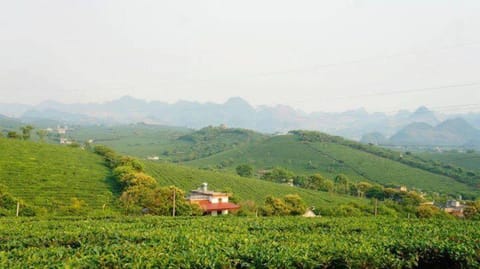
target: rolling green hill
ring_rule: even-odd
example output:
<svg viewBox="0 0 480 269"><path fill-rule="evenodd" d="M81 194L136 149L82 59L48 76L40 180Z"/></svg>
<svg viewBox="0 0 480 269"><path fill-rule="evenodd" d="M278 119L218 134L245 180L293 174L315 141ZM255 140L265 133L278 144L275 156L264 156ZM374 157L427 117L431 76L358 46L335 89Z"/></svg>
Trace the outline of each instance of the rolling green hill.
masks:
<svg viewBox="0 0 480 269"><path fill-rule="evenodd" d="M65 213L62 209L71 205L71 198L77 198L86 202L85 211L101 211L104 204L111 209L116 204L117 196L115 185L109 178L110 172L101 157L88 151L77 148L34 142L0 138L0 184L6 187L7 191L15 197L24 200L27 204L44 208L48 213L61 214ZM311 206L326 208L347 204L351 202L364 206L368 204L369 200L352 197L303 189L252 178L244 178L228 173L203 170L171 163L146 162L147 172L156 178L160 185L166 186L175 185L187 191L195 189L203 182L208 182L211 189L232 191L239 200L252 200L261 204L267 195L282 196L289 194L298 194Z"/></svg>
<svg viewBox="0 0 480 269"><path fill-rule="evenodd" d="M257 171L271 168L277 166L282 166L298 174L306 175L320 173L331 178L341 173L346 174L352 181L368 181L383 184L405 185L411 188L414 187L426 191L433 191L443 193L470 193L477 192L472 187L448 177L410 166L400 162L334 142L327 141L323 142L317 141L308 142L299 140L296 135L283 135L273 137L263 142L253 144L187 163L192 166L208 168L219 168L233 172L237 165L247 163L253 166ZM400 155L402 153L394 153Z"/></svg>
<svg viewBox="0 0 480 269"><path fill-rule="evenodd" d="M425 159L429 159L441 162L448 165L454 165L462 168L480 172L480 153L473 151L461 152L455 150L449 151L436 153L430 152L423 152L416 154Z"/></svg>
<svg viewBox="0 0 480 269"><path fill-rule="evenodd" d="M115 126L102 126L80 127L72 131L69 135L76 140L83 141L94 140L94 144L102 144L110 147L123 154L132 155L144 159L150 156L157 156L161 159L176 162L187 161L205 157L246 144L264 140L266 136L253 131L242 129L231 129L219 127L206 127L196 131L187 128L142 124L144 123Z"/></svg>
<svg viewBox="0 0 480 269"><path fill-rule="evenodd" d="M110 173L105 166L101 157L79 148L57 146L41 143L0 138L0 182L12 196L23 200L30 205L42 207L48 210L56 210L63 206L71 205L71 198L77 198L86 202L88 208L94 210L101 210L104 204L110 204L113 198L112 187L108 179Z"/></svg>
<svg viewBox="0 0 480 269"><path fill-rule="evenodd" d="M175 185L187 191L198 188L202 182L208 182L209 188L215 190L225 190L232 191L236 197L242 200L252 200L258 203L262 203L267 195L282 196L289 194L297 194L301 196L309 206L314 206L318 208L332 207L353 202L362 205L367 204L369 200L335 194L304 189L257 179L247 178L240 177L232 174L219 172L202 170L195 168L166 163L162 163L146 162L146 171L157 179L160 185Z"/></svg>
<svg viewBox="0 0 480 269"><path fill-rule="evenodd" d="M310 132L315 138L311 141L298 133L275 136L270 136L243 129L232 129L217 127L207 127L197 131L187 129L143 124L136 124L125 126L80 128L71 134L84 140L94 139L96 143L105 144L124 154L134 155L144 160L148 156L158 156L161 161L180 162L190 166L233 173L239 164L250 164L257 171L267 170L279 166L284 167L300 175L308 175L319 173L331 178L341 173L345 174L353 181L368 181L385 185L405 185L410 188L415 188L425 191L456 195L477 196L480 183L480 174L460 170L455 167L422 158L409 152L398 152L315 132Z"/></svg>

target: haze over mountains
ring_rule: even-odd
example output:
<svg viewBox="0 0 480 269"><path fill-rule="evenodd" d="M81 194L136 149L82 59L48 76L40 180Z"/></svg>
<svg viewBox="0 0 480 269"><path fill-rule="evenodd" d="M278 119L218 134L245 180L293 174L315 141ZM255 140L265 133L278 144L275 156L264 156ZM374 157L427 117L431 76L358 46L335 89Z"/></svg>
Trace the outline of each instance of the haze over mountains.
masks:
<svg viewBox="0 0 480 269"><path fill-rule="evenodd" d="M369 113L363 109L352 110L339 113L321 112L307 113L285 105L254 107L244 100L238 97L231 98L223 104L182 101L173 104L157 101L148 102L128 96L119 99L104 103L70 104L65 104L53 101L46 101L36 105L6 104L0 104L0 114L20 119L26 122L55 121L66 124L90 125L95 124L120 124L140 122L194 128L200 128L210 125L217 125L224 124L230 127L245 128L267 133L284 132L295 129L317 130L358 140L367 135L365 140L371 142L372 135L377 141L393 144L421 144L460 145L478 142L478 129L480 125L480 113L458 114L443 114L432 111L425 107L421 107L413 112L404 110L392 115L384 113ZM464 135L453 134L456 130L469 133ZM443 120L462 118L441 124ZM432 135L438 138L431 140ZM424 142L429 139L429 143Z"/></svg>

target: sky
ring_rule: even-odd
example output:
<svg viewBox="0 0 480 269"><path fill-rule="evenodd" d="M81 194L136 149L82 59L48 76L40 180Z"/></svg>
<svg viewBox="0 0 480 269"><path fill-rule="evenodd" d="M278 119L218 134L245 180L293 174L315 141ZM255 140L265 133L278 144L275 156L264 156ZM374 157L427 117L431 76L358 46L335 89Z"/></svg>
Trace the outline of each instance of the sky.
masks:
<svg viewBox="0 0 480 269"><path fill-rule="evenodd" d="M455 0L339 0L323 1L245 0L239 1L217 0L112 1L92 0L72 1L0 0L0 103L19 103L34 104L48 99L69 103L84 102L104 102L128 95L141 99L174 102L181 100L222 103L231 97L241 97L254 105L269 105L284 104L306 111L343 111L362 107L370 111L392 112L401 109L413 109L422 105L448 112L463 110L480 110L480 1Z"/></svg>

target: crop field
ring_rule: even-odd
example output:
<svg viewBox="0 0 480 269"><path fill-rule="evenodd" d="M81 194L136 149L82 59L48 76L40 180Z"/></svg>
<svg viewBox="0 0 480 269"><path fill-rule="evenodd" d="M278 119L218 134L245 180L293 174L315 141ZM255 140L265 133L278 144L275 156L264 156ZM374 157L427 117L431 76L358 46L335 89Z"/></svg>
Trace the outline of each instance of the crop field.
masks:
<svg viewBox="0 0 480 269"><path fill-rule="evenodd" d="M472 191L471 187L447 177L413 167L363 151L335 143L324 142L303 143L291 136L276 136L256 145L250 145L187 163L189 165L201 167L210 167L214 164L228 163L224 170L234 172L237 165L247 163L258 170L281 166L299 174L310 174L319 173L331 178L341 173L346 174L352 181L368 181L381 184L388 184L405 185L411 188L414 187L426 191L435 191L445 193L453 193L460 192L467 193Z"/></svg>
<svg viewBox="0 0 480 269"><path fill-rule="evenodd" d="M321 153L325 153L334 156L341 156L343 164L348 167L354 167L356 172L361 174L366 177L371 181L382 184L401 184L427 191L435 191L443 193L456 192L468 192L472 189L465 184L459 182L445 176L435 174L416 168L410 167L404 164L361 151L352 151L351 148L341 145L326 143L314 143L313 147Z"/></svg>
<svg viewBox="0 0 480 269"><path fill-rule="evenodd" d="M175 185L187 191L198 188L202 182L207 182L212 190L225 190L233 193L239 200L252 200L258 203L262 203L268 195L282 196L289 194L299 194L309 206L314 206L318 208L322 208L335 207L343 204L354 203L361 205L367 205L369 200L361 198L318 191L304 189L257 179L240 177L232 174L202 170L194 168L165 163L145 162L147 172L156 178L159 184L163 186Z"/></svg>
<svg viewBox="0 0 480 269"><path fill-rule="evenodd" d="M223 217L172 218L162 217L91 219L62 219L42 220L31 218L0 218L0 268L7 268L478 268L480 264L480 229L477 222L436 220L425 221L402 219L366 218L302 218L298 217L262 218L235 218Z"/></svg>
<svg viewBox="0 0 480 269"><path fill-rule="evenodd" d="M111 203L112 196L112 185L108 182L109 172L105 166L101 157L81 149L51 145L43 143L0 138L0 184L15 197L22 199L29 204L49 208L59 205L69 204L71 198L77 198L85 201L89 209L101 209L103 204Z"/></svg>
<svg viewBox="0 0 480 269"><path fill-rule="evenodd" d="M475 171L480 171L480 153L476 152L471 152L463 153L452 151L447 152L437 153L426 152L424 153L416 153L420 156L425 159L431 159L437 161L441 161L442 163L455 165L456 166Z"/></svg>

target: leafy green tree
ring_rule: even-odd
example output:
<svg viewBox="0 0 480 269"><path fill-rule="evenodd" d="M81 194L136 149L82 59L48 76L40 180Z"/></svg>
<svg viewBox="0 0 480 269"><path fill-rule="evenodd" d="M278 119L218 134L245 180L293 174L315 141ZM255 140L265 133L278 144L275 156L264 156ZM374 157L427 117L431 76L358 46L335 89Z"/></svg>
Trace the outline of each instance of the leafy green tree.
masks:
<svg viewBox="0 0 480 269"><path fill-rule="evenodd" d="M285 197L281 198L271 196L267 196L264 203L264 206L260 208L260 213L265 216L279 216L296 215L300 215L304 213L306 209L306 206L302 199L297 195L286 195Z"/></svg>
<svg viewBox="0 0 480 269"><path fill-rule="evenodd" d="M334 178L334 182L335 182L338 188L337 191L340 191L344 193L348 193L349 185L349 180L347 176L343 174L339 174Z"/></svg>
<svg viewBox="0 0 480 269"><path fill-rule="evenodd" d="M247 164L243 164L238 166L237 165L236 170L237 174L242 177L252 177L253 175L253 167Z"/></svg>
<svg viewBox="0 0 480 269"><path fill-rule="evenodd" d="M13 131L9 131L7 134L7 137L11 139L20 139L21 137L17 132Z"/></svg>
<svg viewBox="0 0 480 269"><path fill-rule="evenodd" d="M238 216L256 216L256 215L258 211L258 207L254 201L250 200L246 200L239 203L240 207L240 209L236 211L232 212L234 214Z"/></svg>
<svg viewBox="0 0 480 269"><path fill-rule="evenodd" d="M43 129L39 129L41 130L37 130L36 133L40 140L40 141L44 142L45 138L48 134L48 131Z"/></svg>
<svg viewBox="0 0 480 269"><path fill-rule="evenodd" d="M293 179L295 175L294 174L294 173L282 167L276 167L270 171L266 173L262 176L262 179L264 179L276 182L286 182L290 179Z"/></svg>
<svg viewBox="0 0 480 269"><path fill-rule="evenodd" d="M119 166L128 166L135 170L137 172L143 172L144 170L144 165L137 159L129 156L125 156L120 158L117 164Z"/></svg>
<svg viewBox="0 0 480 269"><path fill-rule="evenodd" d="M271 196L267 196L265 200L264 205L261 209L261 211L262 215L267 216L282 216L289 215L289 210L286 205L284 201L280 198L275 197Z"/></svg>
<svg viewBox="0 0 480 269"><path fill-rule="evenodd" d="M474 219L478 214L479 213L476 207L470 205L465 207L463 213L466 219Z"/></svg>
<svg viewBox="0 0 480 269"><path fill-rule="evenodd" d="M431 218L436 216L440 214L440 209L437 208L437 207L430 205L420 205L422 206L418 206L416 210L416 216L419 218Z"/></svg>
<svg viewBox="0 0 480 269"><path fill-rule="evenodd" d="M34 128L34 127L30 125L25 125L27 126L24 126L20 128L22 132L22 138L25 140L29 140L31 136L31 132Z"/></svg>
<svg viewBox="0 0 480 269"><path fill-rule="evenodd" d="M358 191L358 195L359 197L363 197L369 188L370 189L372 186L373 185L367 182L358 182L356 185L356 187Z"/></svg>
<svg viewBox="0 0 480 269"><path fill-rule="evenodd" d="M375 198L379 200L384 200L385 198L385 194L383 188L380 186L372 186L365 192L365 196L368 198Z"/></svg>
<svg viewBox="0 0 480 269"><path fill-rule="evenodd" d="M333 181L329 179L325 179L319 186L318 190L328 192L333 192L335 187Z"/></svg>
<svg viewBox="0 0 480 269"><path fill-rule="evenodd" d="M284 198L285 205L286 205L290 215L300 215L304 214L307 208L307 207L301 197L297 195L286 195Z"/></svg>

